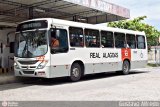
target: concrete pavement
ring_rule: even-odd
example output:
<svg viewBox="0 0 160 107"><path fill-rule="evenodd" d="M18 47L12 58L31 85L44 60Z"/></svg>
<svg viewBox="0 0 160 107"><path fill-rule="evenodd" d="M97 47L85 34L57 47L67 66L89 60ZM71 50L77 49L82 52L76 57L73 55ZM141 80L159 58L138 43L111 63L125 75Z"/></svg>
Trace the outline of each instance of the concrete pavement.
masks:
<svg viewBox="0 0 160 107"><path fill-rule="evenodd" d="M43 81L41 80L37 80L24 83L16 83L0 85L0 101L32 101L111 101L115 100L122 101L136 101L143 100L159 101L160 99L160 68L156 67L157 68L148 68L135 70L129 75L120 75L113 73L102 74L92 75L85 77L82 81L73 83L74 82L68 82L66 78L58 79L52 79Z"/></svg>
<svg viewBox="0 0 160 107"><path fill-rule="evenodd" d="M0 74L0 85L5 84L7 84L17 82L17 79L15 77L13 72L9 72L9 73Z"/></svg>

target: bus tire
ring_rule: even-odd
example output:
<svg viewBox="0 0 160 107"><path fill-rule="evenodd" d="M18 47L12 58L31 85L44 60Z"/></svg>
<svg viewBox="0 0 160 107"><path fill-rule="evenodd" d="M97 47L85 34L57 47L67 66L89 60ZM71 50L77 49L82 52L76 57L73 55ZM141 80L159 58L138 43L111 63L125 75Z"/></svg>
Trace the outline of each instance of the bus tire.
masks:
<svg viewBox="0 0 160 107"><path fill-rule="evenodd" d="M129 60L128 62L126 59L123 63L122 68L122 74L125 75L129 74L130 66Z"/></svg>
<svg viewBox="0 0 160 107"><path fill-rule="evenodd" d="M79 81L81 79L82 75L82 71L81 66L77 63L73 63L71 67L70 76L70 80L74 82Z"/></svg>

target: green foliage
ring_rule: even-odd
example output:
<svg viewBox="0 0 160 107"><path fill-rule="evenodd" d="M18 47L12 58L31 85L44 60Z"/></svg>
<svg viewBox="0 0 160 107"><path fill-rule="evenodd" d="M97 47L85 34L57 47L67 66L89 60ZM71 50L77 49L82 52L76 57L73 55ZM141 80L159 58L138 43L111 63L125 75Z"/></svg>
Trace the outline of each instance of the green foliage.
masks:
<svg viewBox="0 0 160 107"><path fill-rule="evenodd" d="M144 31L147 37L148 45L150 46L157 45L159 36L160 36L160 32L154 27L148 24L141 22L142 21L146 18L148 17L145 16L141 16L143 17L138 17L132 20L121 20L123 21L112 22L108 23L108 27L112 27L125 29L137 31Z"/></svg>

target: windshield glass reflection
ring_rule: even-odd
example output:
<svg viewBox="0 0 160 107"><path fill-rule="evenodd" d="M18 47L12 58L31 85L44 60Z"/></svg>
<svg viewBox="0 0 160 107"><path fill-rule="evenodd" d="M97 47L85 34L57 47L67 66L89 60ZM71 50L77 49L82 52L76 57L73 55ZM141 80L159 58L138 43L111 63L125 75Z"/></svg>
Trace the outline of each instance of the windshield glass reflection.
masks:
<svg viewBox="0 0 160 107"><path fill-rule="evenodd" d="M16 34L15 49L15 56L18 57L27 58L31 58L43 55L47 52L47 32L44 30L39 30L37 31L30 31L18 33Z"/></svg>

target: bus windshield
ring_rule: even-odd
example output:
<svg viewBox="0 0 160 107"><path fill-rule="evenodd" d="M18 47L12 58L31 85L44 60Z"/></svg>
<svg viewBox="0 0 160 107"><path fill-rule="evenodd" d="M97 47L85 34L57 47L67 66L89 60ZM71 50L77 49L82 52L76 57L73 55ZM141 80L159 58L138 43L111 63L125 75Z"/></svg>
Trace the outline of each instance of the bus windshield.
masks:
<svg viewBox="0 0 160 107"><path fill-rule="evenodd" d="M36 31L27 31L16 33L15 44L15 55L16 57L27 58L31 58L40 56L44 55L47 51L47 31L45 30L38 30Z"/></svg>

